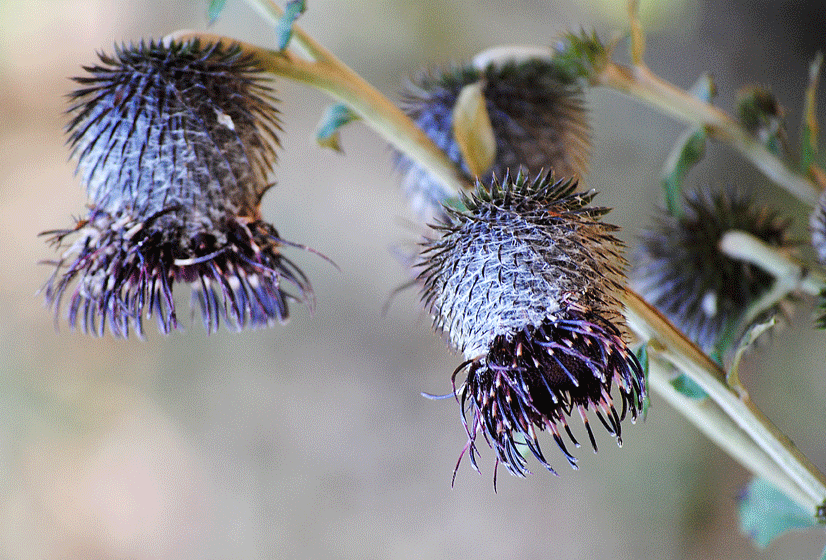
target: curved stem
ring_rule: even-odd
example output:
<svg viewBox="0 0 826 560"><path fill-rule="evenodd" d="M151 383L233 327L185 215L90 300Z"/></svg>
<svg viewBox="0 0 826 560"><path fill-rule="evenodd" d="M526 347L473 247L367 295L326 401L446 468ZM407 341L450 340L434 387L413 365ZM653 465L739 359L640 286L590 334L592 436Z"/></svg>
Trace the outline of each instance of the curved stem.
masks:
<svg viewBox="0 0 826 560"><path fill-rule="evenodd" d="M771 482L793 500L809 509L816 509L818 505L785 472L768 454L764 452L744 430L736 423L711 399L692 399L682 394L674 388L671 382L675 375L675 370L670 363L652 353L649 359L649 387L691 422L707 437L752 472Z"/></svg>
<svg viewBox="0 0 826 560"><path fill-rule="evenodd" d="M625 67L609 61L592 79L592 83L612 88L645 102L661 111L689 124L704 127L709 135L732 146L766 176L805 203L814 206L819 196L819 191L811 181L791 169L764 147L726 113L658 77L645 66Z"/></svg>
<svg viewBox="0 0 826 560"><path fill-rule="evenodd" d="M293 37L296 43L313 59L317 61L325 60L331 62L338 62L337 57L311 37L298 26L293 23ZM275 27L284 13L283 9L272 0L247 0L247 4L271 25Z"/></svg>
<svg viewBox="0 0 826 560"><path fill-rule="evenodd" d="M606 60L594 75L590 76L591 85L608 87L635 98L676 119L705 130L709 136L730 145L767 177L806 204L813 206L821 195L819 185L793 170L763 146L725 112L657 76L642 63L632 67L628 67ZM550 59L555 55L552 49L525 45L512 45L490 48L476 56L477 64L502 63L513 60L522 60L528 55ZM641 58L643 45L636 46Z"/></svg>

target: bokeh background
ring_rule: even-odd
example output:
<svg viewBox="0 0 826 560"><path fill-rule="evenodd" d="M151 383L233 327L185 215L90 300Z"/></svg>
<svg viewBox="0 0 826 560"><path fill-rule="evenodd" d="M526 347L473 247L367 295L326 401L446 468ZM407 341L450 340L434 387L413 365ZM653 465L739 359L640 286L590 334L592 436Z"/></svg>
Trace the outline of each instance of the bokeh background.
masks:
<svg viewBox="0 0 826 560"><path fill-rule="evenodd" d="M492 489L493 453L483 448L481 477L464 462L451 489L451 474L465 439L456 402L424 400L419 392L444 393L460 357L450 354L420 309L414 290L403 291L382 314L391 292L409 279L397 258L416 239L417 231L396 182L386 144L359 124L343 132L345 157L317 147L310 136L328 99L293 83L278 83L285 129L276 186L265 198L263 212L285 238L311 246L337 262L340 272L310 253L291 253L313 280L318 304L313 314L296 306L288 326L238 334L222 331L207 338L198 322L182 321L187 330L164 337L150 330L146 341L90 338L56 326L37 293L51 269L37 263L54 255L38 232L67 227L84 212L85 194L74 176L63 133L69 79L115 43L160 37L178 28L206 29L206 1L26 0L0 3L0 559L22 559L518 558L597 559L816 558L826 541L819 531L784 536L765 550L755 550L738 529L735 498L750 476L655 396L647 420L626 428L621 450L602 432L598 456L580 449L581 470L574 472L546 445L561 478L541 471L523 481L500 471L497 494ZM594 27L606 36L626 28L623 1L316 0L300 24L394 100L404 78L422 67L465 60L483 48L502 43L548 43L565 28ZM647 63L664 77L686 88L705 70L714 73L719 87L718 105L730 111L737 87L751 82L771 86L786 109L792 139L796 139L809 60L825 42L826 14L821 1L741 0L714 2L670 0L642 3L643 21L649 31ZM683 126L609 91L588 93L595 134L590 185L601 191L597 201L617 209L609 216L630 244L659 201L658 170ZM826 390L824 333L809 329L811 302L805 300L789 326L747 360L742 375L755 400L818 466L826 468L824 437ZM761 199L787 207L801 240L807 237L807 212L725 148L713 144L705 161L689 175L689 185L751 184ZM272 46L270 30L242 1L232 0L213 31Z"/></svg>

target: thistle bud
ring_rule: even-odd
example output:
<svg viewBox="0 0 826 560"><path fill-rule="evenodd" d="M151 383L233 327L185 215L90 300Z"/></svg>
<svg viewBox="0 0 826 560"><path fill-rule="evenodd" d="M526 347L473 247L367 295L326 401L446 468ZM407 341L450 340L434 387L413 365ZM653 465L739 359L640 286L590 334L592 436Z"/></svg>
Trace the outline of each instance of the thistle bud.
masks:
<svg viewBox="0 0 826 560"><path fill-rule="evenodd" d="M403 95L403 109L430 138L463 172L469 180L479 180L487 185L493 176L502 177L510 169L514 174L521 166L528 175L535 176L543 170L553 170L555 175L581 178L586 171L590 145L590 129L580 87L551 60L530 59L526 61L498 64L490 63L483 69L467 66L438 74L424 73L418 76ZM495 142L495 156L489 169L477 178L464 160L453 132L453 112L463 88L480 82ZM441 213L441 205L447 197L442 186L423 169L404 156L398 155L396 165L402 176L403 187L417 214L426 221Z"/></svg>
<svg viewBox="0 0 826 560"><path fill-rule="evenodd" d="M775 247L788 247L787 230L790 222L779 218L770 208L757 206L745 192L732 188L716 191L701 189L686 193L681 217L675 217L663 212L656 217L655 226L641 233L633 261L632 283L639 293L666 316L705 352L719 352L724 334L741 319L748 307L771 288L775 278L755 265L729 257L719 249L720 240L728 230L742 230ZM779 309L775 306L767 312L772 314Z"/></svg>
<svg viewBox="0 0 826 560"><path fill-rule="evenodd" d="M58 246L74 235L76 239L55 263L57 269L45 286L46 301L58 312L69 289L68 319L70 326L101 337L107 325L115 336L127 337L131 323L141 337L143 312L156 315L161 333L167 333L178 325L173 289L174 282L190 282L208 333L218 328L221 316L236 328L263 326L288 319L288 300L310 302L311 290L305 276L279 252L285 244L273 226L261 220L259 205L275 160L279 123L270 88L262 82L256 61L236 47L194 41L185 43L145 43L117 48L114 56L100 55L101 64L86 69L90 75L75 79L84 87L73 93L69 139L91 202L88 218L78 221L74 229L51 232Z"/></svg>
<svg viewBox="0 0 826 560"><path fill-rule="evenodd" d="M763 87L752 85L740 89L737 94L737 112L740 122L746 130L756 138L774 154L779 154L788 149L788 142L784 119L785 112L772 92Z"/></svg>
<svg viewBox="0 0 826 560"><path fill-rule="evenodd" d="M592 446L597 449L588 414L593 413L621 445L621 421L629 411L634 419L642 407L646 385L640 364L625 342L621 303L617 299L623 288L621 244L612 234L617 228L598 220L608 209L588 206L595 192L575 194L576 181L551 182L549 173L531 181L522 173L514 178L507 175L501 184L494 179L489 189L478 182L476 192L464 198L465 211L445 209L445 222L435 229L441 236L425 244L422 256L423 301L431 311L435 327L445 333L452 347L464 353L467 360L454 373L454 394L461 405L471 463L477 469L475 440L480 430L509 472L522 477L528 472L522 450L528 448L543 465L553 472L540 447L536 431L548 430L571 465L576 468L576 459L568 450L562 436L563 430L574 445L579 445L567 421L574 412L583 420ZM618 413L612 391L617 387L622 410ZM464 372L467 378L457 389L455 377Z"/></svg>

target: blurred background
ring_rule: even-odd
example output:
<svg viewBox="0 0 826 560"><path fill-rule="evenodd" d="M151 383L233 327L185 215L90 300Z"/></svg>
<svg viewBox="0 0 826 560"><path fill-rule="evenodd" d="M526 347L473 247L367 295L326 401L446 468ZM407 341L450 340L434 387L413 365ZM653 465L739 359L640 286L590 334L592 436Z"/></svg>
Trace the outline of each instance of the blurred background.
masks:
<svg viewBox="0 0 826 560"><path fill-rule="evenodd" d="M311 134L328 98L290 83L277 83L285 130L275 186L264 199L263 213L286 239L311 246L337 262L340 272L312 254L295 250L289 255L312 278L318 303L314 313L295 306L288 326L238 334L223 330L209 337L183 314L185 330L163 338L148 325L147 341L95 339L69 331L62 316L58 328L37 292L52 269L37 262L55 256L38 232L68 227L85 211L85 194L74 175L63 133L69 80L115 43L157 38L179 28L206 29L206 1L29 0L0 3L0 494L0 559L22 559L517 558L598 559L817 558L826 540L820 531L788 535L757 551L738 530L735 498L750 476L655 396L646 421L627 426L621 451L601 430L599 455L580 449L580 471L571 471L548 439L549 457L562 476L556 478L532 464L536 474L522 481L500 471L497 494L492 489L493 453L482 448L481 477L464 461L452 489L450 476L466 438L455 401L428 401L419 392L446 393L461 357L451 354L421 311L415 291L402 291L382 317L383 304L408 277L394 254L417 238L385 144L361 125L350 126L343 134L345 157L315 146ZM626 27L623 1L316 0L300 24L394 100L405 77L422 67L466 60L480 50L501 43L548 43L563 30L594 27L605 37ZM787 111L790 138L796 139L809 60L825 45L826 14L820 1L742 0L715 2L666 0L642 2L642 19L649 33L647 61L655 72L686 88L705 70L717 77L720 106L730 111L738 87L752 82L771 87ZM616 208L607 220L621 225L628 244L660 202L659 169L683 126L609 91L589 92L595 143L588 183L601 192L596 202ZM756 402L816 465L826 468L824 433L826 390L824 333L810 329L811 301L804 301L789 327L748 358L741 373ZM690 174L687 185L752 184L761 198L783 206L794 218L796 236L807 238L807 212L723 146L711 145L707 159ZM268 46L274 44L269 29L242 1L232 0L212 31ZM189 289L181 285L177 293L185 308Z"/></svg>

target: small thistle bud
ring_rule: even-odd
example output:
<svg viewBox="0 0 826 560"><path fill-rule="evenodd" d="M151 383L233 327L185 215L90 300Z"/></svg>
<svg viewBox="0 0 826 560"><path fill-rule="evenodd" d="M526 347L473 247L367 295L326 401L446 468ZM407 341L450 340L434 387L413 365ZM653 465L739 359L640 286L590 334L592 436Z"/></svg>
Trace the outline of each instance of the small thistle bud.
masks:
<svg viewBox="0 0 826 560"><path fill-rule="evenodd" d="M155 314L163 334L178 326L172 287L175 282L191 283L208 333L218 328L220 315L238 328L263 326L288 319L288 299L310 303L311 289L304 274L279 253L285 244L273 227L261 220L259 205L274 163L279 123L270 88L263 84L255 60L236 47L194 41L185 43L145 43L117 48L114 56L100 54L101 64L86 69L90 75L75 80L84 86L74 93L68 130L79 173L90 197L90 213L72 229L52 232L58 245L74 234L77 238L55 264L57 269L45 286L46 301L59 312L62 298L74 283L68 303L69 326L101 337L107 325L115 336L127 337L130 323L142 337L142 313ZM283 291L283 283L293 286L295 295Z"/></svg>
<svg viewBox="0 0 826 560"><path fill-rule="evenodd" d="M468 358L453 374L466 373L466 380L454 392L462 407L471 463L477 468L475 438L480 430L502 463L514 475L523 476L528 472L521 449L529 449L544 466L553 472L540 447L536 431L548 430L572 467L576 462L562 438L563 429L575 446L579 446L567 421L574 412L582 418L594 450L597 445L587 416L590 410L621 444L620 422L629 410L635 419L641 409L646 389L641 366L624 341L624 322L618 295L623 289L621 244L612 234L617 228L598 220L608 209L588 206L596 193L573 194L578 184L573 180L550 182L550 173L530 181L521 172L515 179L507 175L501 184L494 179L489 190L479 182L475 193L464 197L465 211L445 209L445 222L436 229L442 236L425 244L422 256L423 301L432 312L435 327L445 332L452 346ZM618 386L622 412L617 411L611 392Z"/></svg>
<svg viewBox="0 0 826 560"><path fill-rule="evenodd" d="M752 198L740 190L730 188L719 191L701 189L686 193L683 215L678 218L663 212L656 219L656 226L642 232L633 258L632 283L642 296L655 306L691 339L706 352L720 351L723 335L740 320L747 308L771 287L774 280L772 276L752 264L729 257L720 250L719 243L723 235L729 230L742 230L775 247L787 247L788 220L782 220L769 208L756 206ZM775 306L769 313L779 310Z"/></svg>
<svg viewBox="0 0 826 560"><path fill-rule="evenodd" d="M478 180L488 184L493 176L502 177L509 169L515 174L520 167L531 176L550 169L558 176L582 178L587 169L587 161L590 149L590 130L580 88L552 61L533 59L499 65L491 63L482 70L467 66L439 74L424 73L417 77L404 94L403 109L449 158L460 167L469 180L477 180L464 160L453 132L453 110L463 89L470 84L481 83L487 111L495 140L496 148L493 164ZM423 169L404 156L398 155L396 164L401 173L403 187L417 214L426 220L441 213L441 204L446 198L443 187Z"/></svg>
<svg viewBox="0 0 826 560"><path fill-rule="evenodd" d="M758 86L747 86L738 91L737 98L737 113L740 121L744 128L772 152L778 154L788 149L788 142L784 119L784 111L774 94L766 88Z"/></svg>

